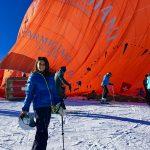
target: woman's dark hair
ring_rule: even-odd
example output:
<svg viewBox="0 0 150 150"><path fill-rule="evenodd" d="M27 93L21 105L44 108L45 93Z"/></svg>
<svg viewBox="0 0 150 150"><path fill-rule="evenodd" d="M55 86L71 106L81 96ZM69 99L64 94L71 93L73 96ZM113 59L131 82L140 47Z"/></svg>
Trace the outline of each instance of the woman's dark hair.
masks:
<svg viewBox="0 0 150 150"><path fill-rule="evenodd" d="M38 69L37 65L40 60L41 62L41 60L45 62L45 71L41 73L45 76L47 76L51 75L49 64L49 63L46 57L38 57L38 59L36 60L34 72L40 72Z"/></svg>

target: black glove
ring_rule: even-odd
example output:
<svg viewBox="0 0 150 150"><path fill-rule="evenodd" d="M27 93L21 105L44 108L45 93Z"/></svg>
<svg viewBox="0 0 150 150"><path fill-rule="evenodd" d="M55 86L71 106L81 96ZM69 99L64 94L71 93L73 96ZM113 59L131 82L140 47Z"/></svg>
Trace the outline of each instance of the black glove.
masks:
<svg viewBox="0 0 150 150"><path fill-rule="evenodd" d="M19 116L19 118L23 119L26 115L27 113L23 111L22 111Z"/></svg>
<svg viewBox="0 0 150 150"><path fill-rule="evenodd" d="M61 108L66 109L66 107L64 103L64 102L65 101L61 102L60 107L63 107Z"/></svg>

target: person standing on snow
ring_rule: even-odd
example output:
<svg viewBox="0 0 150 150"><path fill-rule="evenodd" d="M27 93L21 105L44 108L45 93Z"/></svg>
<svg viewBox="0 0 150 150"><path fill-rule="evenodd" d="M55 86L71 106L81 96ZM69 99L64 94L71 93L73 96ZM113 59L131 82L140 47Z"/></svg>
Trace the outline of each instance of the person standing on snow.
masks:
<svg viewBox="0 0 150 150"><path fill-rule="evenodd" d="M143 84L145 91L146 94L145 99L148 99L149 95L147 94L149 93L147 87L147 80L148 74L146 74L143 81Z"/></svg>
<svg viewBox="0 0 150 150"><path fill-rule="evenodd" d="M49 63L46 57L38 57L38 58L35 64L35 70L29 77L27 82L26 95L23 107L22 106L22 111L20 115L20 119L21 117L23 118L29 111L30 105L32 101L33 103L33 108L35 113L36 123L36 133L34 142L32 148L32 150L46 150L48 137L48 127L50 122L51 114L51 105L54 104L56 105L60 100L57 90L55 86L54 75L53 76L49 70Z"/></svg>
<svg viewBox="0 0 150 150"><path fill-rule="evenodd" d="M110 85L114 85L111 83L110 84L110 80L109 82L111 75L112 77L112 73L110 72L106 74L103 76L103 79L101 85L103 89L101 101L101 103L106 103L107 101L107 96L109 92L108 87L106 86Z"/></svg>
<svg viewBox="0 0 150 150"><path fill-rule="evenodd" d="M150 74L148 74L147 79L147 86L148 96L147 100L148 98L148 103L150 106Z"/></svg>
<svg viewBox="0 0 150 150"><path fill-rule="evenodd" d="M55 73L55 82L58 92L59 96L61 97L61 101L63 109L66 109L66 107L64 103L64 98L66 97L65 92L65 86L66 84L69 88L69 89L71 93L71 84L65 80L64 75L66 71L66 66L62 66L59 71Z"/></svg>

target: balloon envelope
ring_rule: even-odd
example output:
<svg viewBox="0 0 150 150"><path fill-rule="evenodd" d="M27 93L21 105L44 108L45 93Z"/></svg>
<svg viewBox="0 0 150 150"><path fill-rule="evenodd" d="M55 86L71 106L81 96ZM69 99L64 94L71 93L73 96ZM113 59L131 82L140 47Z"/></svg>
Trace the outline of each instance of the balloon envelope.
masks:
<svg viewBox="0 0 150 150"><path fill-rule="evenodd" d="M28 10L24 18L18 34L18 38L15 44L10 51L1 64L1 68L30 72L33 68L35 60L38 56L46 56L50 63L50 67L55 70L57 70L62 66L67 66L66 79L71 82L73 87L72 94L87 93L93 90L100 92L101 89L100 84L104 75L108 72L112 72L112 76L111 80L115 86L115 93L118 93L130 95L138 95L143 89L143 81L144 75L150 71L150 23L150 0L71 0L34 0Z"/></svg>

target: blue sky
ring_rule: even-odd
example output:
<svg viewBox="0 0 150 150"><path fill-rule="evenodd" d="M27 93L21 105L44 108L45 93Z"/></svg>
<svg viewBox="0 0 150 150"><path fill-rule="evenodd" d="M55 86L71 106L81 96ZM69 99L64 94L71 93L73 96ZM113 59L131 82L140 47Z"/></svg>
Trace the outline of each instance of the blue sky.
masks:
<svg viewBox="0 0 150 150"><path fill-rule="evenodd" d="M28 8L31 3L32 0L0 0L0 60L2 60L6 55L9 51L15 42L17 37L18 31L20 27L22 20Z"/></svg>

